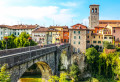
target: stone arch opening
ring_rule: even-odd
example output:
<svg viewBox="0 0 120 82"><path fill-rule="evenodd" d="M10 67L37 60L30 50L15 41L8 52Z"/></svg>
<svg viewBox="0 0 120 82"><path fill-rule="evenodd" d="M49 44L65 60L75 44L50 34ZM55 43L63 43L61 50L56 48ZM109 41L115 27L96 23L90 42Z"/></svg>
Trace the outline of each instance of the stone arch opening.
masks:
<svg viewBox="0 0 120 82"><path fill-rule="evenodd" d="M33 70L37 68L37 70L38 68L40 73L37 73L41 76L37 78L41 78L45 80L48 80L52 74L52 71L49 65L45 62L38 62L34 64L28 68L21 77L22 78L24 78L24 75L26 75L26 73L31 74L27 72L30 72L31 70L28 69L31 69L32 66L32 68L33 69L32 72ZM18 82L21 82L21 80L20 78ZM30 73L33 74L35 73ZM34 72L36 72L35 70ZM29 78L29 77L28 76L28 78ZM33 76L33 78L34 78L34 77Z"/></svg>

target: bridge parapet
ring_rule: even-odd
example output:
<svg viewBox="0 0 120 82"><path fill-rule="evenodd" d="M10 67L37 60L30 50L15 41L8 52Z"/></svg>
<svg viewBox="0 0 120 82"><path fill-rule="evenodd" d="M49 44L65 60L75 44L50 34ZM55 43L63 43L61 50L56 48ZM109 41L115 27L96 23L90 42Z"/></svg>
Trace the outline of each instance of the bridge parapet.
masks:
<svg viewBox="0 0 120 82"><path fill-rule="evenodd" d="M18 53L5 56L0 57L0 62L1 66L3 64L8 64L8 68L15 66L13 65L18 65L29 61L33 59L37 59L36 58L44 55L49 53L57 51L56 50L56 46L51 46L53 47L47 47L39 49L29 51Z"/></svg>
<svg viewBox="0 0 120 82"><path fill-rule="evenodd" d="M31 50L36 50L37 49L44 48L40 46L30 46L28 47L16 48L3 50L0 50L0 57L3 56L14 54L24 52ZM51 44L47 45L44 45L44 47L47 47L55 46L57 44Z"/></svg>

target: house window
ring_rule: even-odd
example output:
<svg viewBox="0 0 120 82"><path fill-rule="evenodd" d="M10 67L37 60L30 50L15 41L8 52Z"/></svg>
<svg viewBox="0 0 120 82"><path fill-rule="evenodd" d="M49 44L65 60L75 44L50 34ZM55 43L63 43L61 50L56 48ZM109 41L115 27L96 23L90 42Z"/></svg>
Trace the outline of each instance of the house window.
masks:
<svg viewBox="0 0 120 82"><path fill-rule="evenodd" d="M87 43L90 43L90 41L87 41Z"/></svg>
<svg viewBox="0 0 120 82"><path fill-rule="evenodd" d="M98 41L99 44L101 44L101 41Z"/></svg>
<svg viewBox="0 0 120 82"><path fill-rule="evenodd" d="M80 41L77 43L80 44Z"/></svg>
<svg viewBox="0 0 120 82"><path fill-rule="evenodd" d="M75 52L75 48L73 48L73 52Z"/></svg>
<svg viewBox="0 0 120 82"><path fill-rule="evenodd" d="M80 53L80 49L78 47L77 52Z"/></svg>
<svg viewBox="0 0 120 82"><path fill-rule="evenodd" d="M93 43L96 43L96 41L93 41Z"/></svg>
<svg viewBox="0 0 120 82"><path fill-rule="evenodd" d="M78 34L80 34L80 31L78 31Z"/></svg>
<svg viewBox="0 0 120 82"><path fill-rule="evenodd" d="M76 39L76 36L74 36L74 39Z"/></svg>
<svg viewBox="0 0 120 82"><path fill-rule="evenodd" d="M89 36L86 37L89 38Z"/></svg>
<svg viewBox="0 0 120 82"><path fill-rule="evenodd" d="M86 32L89 33L89 31Z"/></svg>
<svg viewBox="0 0 120 82"><path fill-rule="evenodd" d="M94 37L95 39L95 36Z"/></svg>
<svg viewBox="0 0 120 82"><path fill-rule="evenodd" d="M102 49L102 46L100 46L100 49Z"/></svg>
<svg viewBox="0 0 120 82"><path fill-rule="evenodd" d="M112 37L109 37L109 39L112 39Z"/></svg>
<svg viewBox="0 0 120 82"><path fill-rule="evenodd" d="M74 31L74 34L76 34L76 31Z"/></svg>
<svg viewBox="0 0 120 82"><path fill-rule="evenodd" d="M2 32L1 30L1 34L2 36Z"/></svg>
<svg viewBox="0 0 120 82"><path fill-rule="evenodd" d="M104 37L104 39L107 39L107 37Z"/></svg>
<svg viewBox="0 0 120 82"><path fill-rule="evenodd" d="M75 44L76 44L75 40L74 43Z"/></svg>
<svg viewBox="0 0 120 82"><path fill-rule="evenodd" d="M16 31L15 34L16 36Z"/></svg>
<svg viewBox="0 0 120 82"><path fill-rule="evenodd" d="M113 29L113 33L115 33L115 26Z"/></svg>
<svg viewBox="0 0 120 82"><path fill-rule="evenodd" d="M19 31L18 34L19 36Z"/></svg>
<svg viewBox="0 0 120 82"><path fill-rule="evenodd" d="M99 31L100 30L97 30L97 34Z"/></svg>
<svg viewBox="0 0 120 82"><path fill-rule="evenodd" d="M79 38L80 40L80 35Z"/></svg>
<svg viewBox="0 0 120 82"><path fill-rule="evenodd" d="M99 38L100 40L100 35Z"/></svg>

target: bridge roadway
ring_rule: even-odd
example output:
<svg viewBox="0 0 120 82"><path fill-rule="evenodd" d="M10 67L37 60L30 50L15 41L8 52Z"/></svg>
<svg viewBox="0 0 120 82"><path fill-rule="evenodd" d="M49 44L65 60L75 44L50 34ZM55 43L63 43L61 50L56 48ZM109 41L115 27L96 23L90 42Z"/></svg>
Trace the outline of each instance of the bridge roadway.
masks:
<svg viewBox="0 0 120 82"><path fill-rule="evenodd" d="M0 65L7 64L7 71L9 71L11 75L11 82L17 82L19 78L23 75L26 70L34 64L36 63L40 69L42 73L42 78L47 79L49 79L49 76L54 75L59 75L59 71L58 68L60 56L63 51L64 51L68 52L66 54L68 58L68 62L70 62L70 44L68 43L64 43L66 44L56 44L58 45L53 44L49 45L45 45L45 46L41 48L40 46L33 46L21 48L9 49L5 50L1 50L0 53Z"/></svg>

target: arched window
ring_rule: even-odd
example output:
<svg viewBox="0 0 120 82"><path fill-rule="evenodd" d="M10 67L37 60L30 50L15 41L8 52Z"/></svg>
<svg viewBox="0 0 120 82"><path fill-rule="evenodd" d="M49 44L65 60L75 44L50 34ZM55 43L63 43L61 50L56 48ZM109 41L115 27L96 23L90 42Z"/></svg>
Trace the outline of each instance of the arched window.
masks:
<svg viewBox="0 0 120 82"><path fill-rule="evenodd" d="M97 13L97 8L95 8L95 13Z"/></svg>
<svg viewBox="0 0 120 82"><path fill-rule="evenodd" d="M94 8L92 8L92 13L94 13Z"/></svg>

